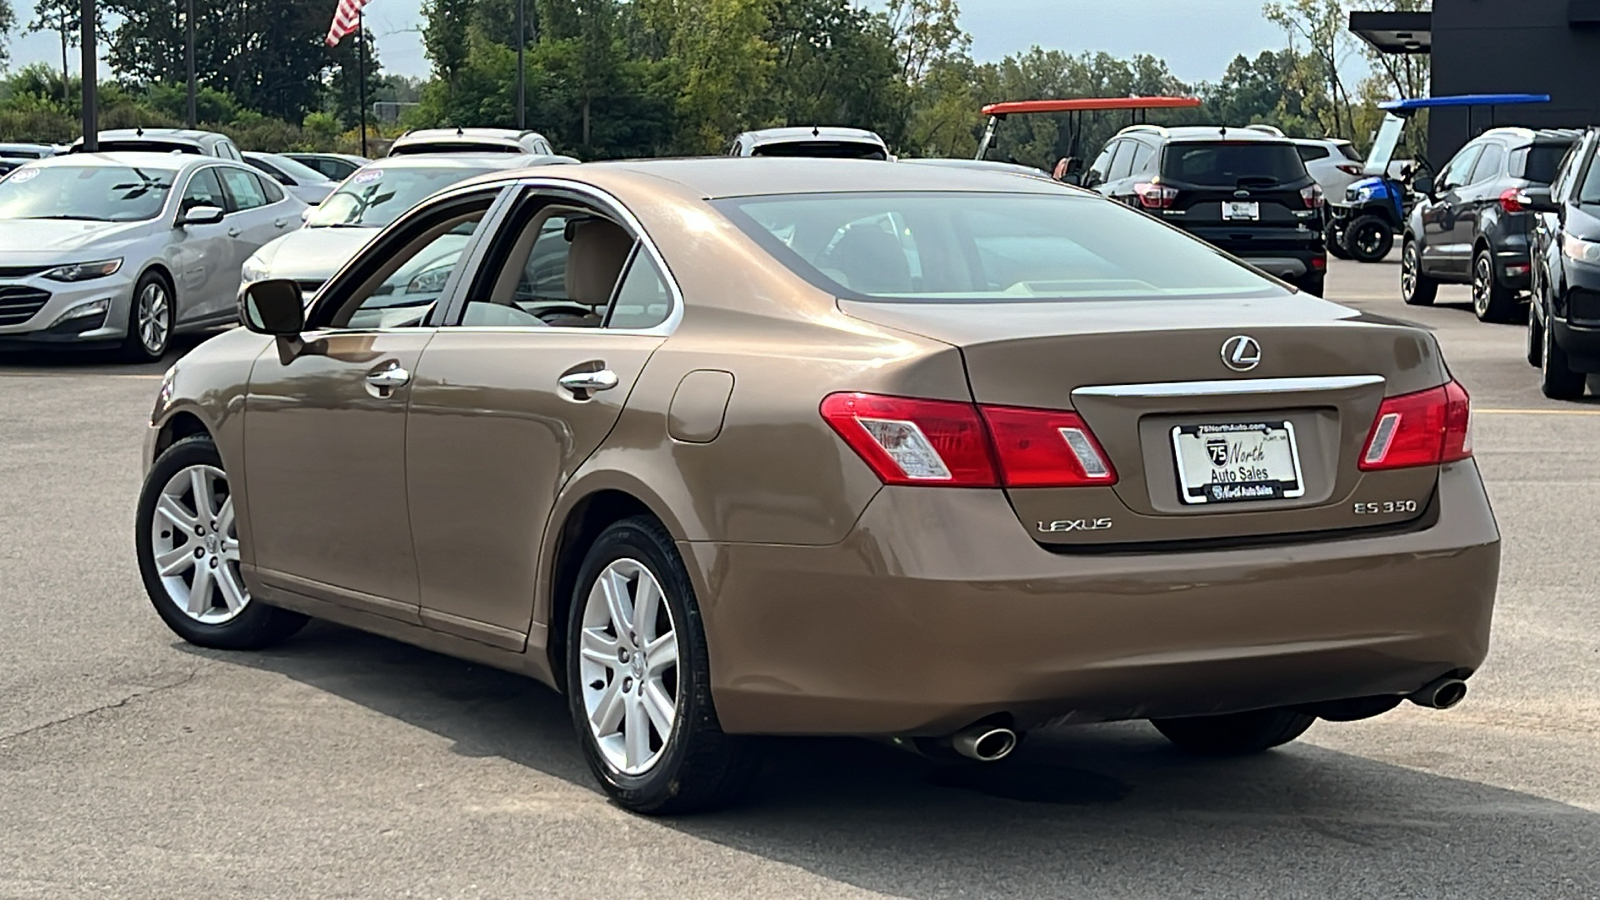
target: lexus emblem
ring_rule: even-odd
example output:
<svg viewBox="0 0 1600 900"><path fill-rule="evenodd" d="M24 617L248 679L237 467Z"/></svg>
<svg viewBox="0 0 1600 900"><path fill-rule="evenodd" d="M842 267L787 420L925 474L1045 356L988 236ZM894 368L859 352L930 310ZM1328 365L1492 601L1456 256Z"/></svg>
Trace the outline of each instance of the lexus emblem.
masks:
<svg viewBox="0 0 1600 900"><path fill-rule="evenodd" d="M1223 344L1221 350L1221 359L1231 370L1242 372L1249 371L1255 368L1261 362L1261 349L1259 343L1252 337L1245 335L1237 335L1227 339Z"/></svg>

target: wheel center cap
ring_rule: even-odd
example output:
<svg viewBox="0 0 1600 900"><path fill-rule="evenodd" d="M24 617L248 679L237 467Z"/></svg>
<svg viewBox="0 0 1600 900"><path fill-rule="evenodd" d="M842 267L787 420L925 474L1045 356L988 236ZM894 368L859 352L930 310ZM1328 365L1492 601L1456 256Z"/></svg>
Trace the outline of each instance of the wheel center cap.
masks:
<svg viewBox="0 0 1600 900"><path fill-rule="evenodd" d="M203 541L206 552L213 555L217 555L220 551L220 541L216 534L208 532Z"/></svg>
<svg viewBox="0 0 1600 900"><path fill-rule="evenodd" d="M636 677L642 679L645 667L644 665L645 661L643 652L638 652L633 655L631 661L631 667Z"/></svg>

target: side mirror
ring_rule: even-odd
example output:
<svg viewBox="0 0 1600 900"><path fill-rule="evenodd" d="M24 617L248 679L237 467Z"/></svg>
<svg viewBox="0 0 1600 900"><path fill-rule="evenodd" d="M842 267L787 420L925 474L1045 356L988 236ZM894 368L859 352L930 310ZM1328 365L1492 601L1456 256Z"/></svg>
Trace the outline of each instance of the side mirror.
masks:
<svg viewBox="0 0 1600 900"><path fill-rule="evenodd" d="M304 330L305 322L304 302L298 283L287 279L267 279L250 283L241 292L238 304L238 313L241 323L251 332L282 337L296 337Z"/></svg>
<svg viewBox="0 0 1600 900"><path fill-rule="evenodd" d="M179 227L187 225L203 225L216 224L221 222L225 214L224 210L213 206L203 205L197 205L181 212L175 224Z"/></svg>
<svg viewBox="0 0 1600 900"><path fill-rule="evenodd" d="M1561 205L1552 198L1550 186L1529 186L1520 192L1517 199L1520 204L1531 211L1545 213L1555 213L1560 211Z"/></svg>
<svg viewBox="0 0 1600 900"><path fill-rule="evenodd" d="M1421 175L1416 178L1413 183L1413 190L1418 193L1425 195L1431 198L1435 195L1435 185L1434 180L1431 176Z"/></svg>

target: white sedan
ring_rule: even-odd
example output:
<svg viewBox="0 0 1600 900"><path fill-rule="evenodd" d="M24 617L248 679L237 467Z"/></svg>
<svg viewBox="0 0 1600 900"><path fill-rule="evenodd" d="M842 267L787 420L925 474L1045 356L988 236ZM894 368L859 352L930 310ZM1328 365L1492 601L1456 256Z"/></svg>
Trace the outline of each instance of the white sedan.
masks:
<svg viewBox="0 0 1600 900"><path fill-rule="evenodd" d="M31 162L0 179L0 349L118 345L134 360L155 360L166 354L174 334L235 322L241 266L260 246L299 226L306 204L287 194L276 182L237 162L204 156L131 152L70 155Z"/></svg>

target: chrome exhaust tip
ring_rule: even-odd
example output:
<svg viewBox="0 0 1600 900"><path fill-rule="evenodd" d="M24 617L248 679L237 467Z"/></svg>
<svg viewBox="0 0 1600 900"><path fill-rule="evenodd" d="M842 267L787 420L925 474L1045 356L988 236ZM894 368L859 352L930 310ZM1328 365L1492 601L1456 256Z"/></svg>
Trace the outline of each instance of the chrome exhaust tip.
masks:
<svg viewBox="0 0 1600 900"><path fill-rule="evenodd" d="M1447 676L1435 680L1407 697L1412 702L1423 707L1442 710L1451 708L1460 703L1467 693L1467 684L1461 679Z"/></svg>
<svg viewBox="0 0 1600 900"><path fill-rule="evenodd" d="M960 756L983 762L994 762L1004 759L1016 748L1018 741L1018 734L1010 728L987 725L980 725L966 728L951 737L951 746Z"/></svg>

